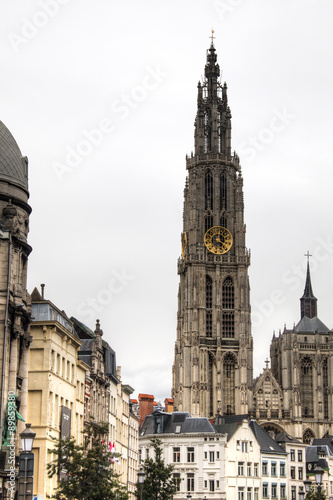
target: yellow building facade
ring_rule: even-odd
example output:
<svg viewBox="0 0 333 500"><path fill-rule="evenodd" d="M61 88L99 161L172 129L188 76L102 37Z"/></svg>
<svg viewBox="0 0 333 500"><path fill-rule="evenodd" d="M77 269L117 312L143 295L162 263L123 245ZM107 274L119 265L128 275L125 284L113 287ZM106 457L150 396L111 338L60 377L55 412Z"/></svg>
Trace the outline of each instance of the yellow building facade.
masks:
<svg viewBox="0 0 333 500"><path fill-rule="evenodd" d="M83 442L84 414L85 378L88 367L83 361L78 359L78 351L82 343L74 331L73 324L65 314L49 301L45 300L39 292L35 289L32 294L32 318L31 328L32 342L30 348L28 387L28 420L36 434L33 451L35 456L34 479L34 494L38 500L45 500L57 486L57 477L48 478L46 464L52 460L53 456L49 452L54 446L54 438L73 436L79 444Z"/></svg>

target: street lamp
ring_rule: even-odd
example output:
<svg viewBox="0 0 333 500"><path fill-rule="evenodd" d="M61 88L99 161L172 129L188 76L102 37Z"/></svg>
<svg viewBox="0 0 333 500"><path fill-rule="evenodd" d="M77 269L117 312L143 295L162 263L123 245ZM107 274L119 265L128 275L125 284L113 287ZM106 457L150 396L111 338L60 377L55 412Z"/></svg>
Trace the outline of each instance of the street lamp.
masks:
<svg viewBox="0 0 333 500"><path fill-rule="evenodd" d="M313 472L315 476L315 481L317 485L317 489L318 495L317 493L318 499L319 500L321 496L322 479L324 474L324 470L319 466L317 466L313 471Z"/></svg>
<svg viewBox="0 0 333 500"><path fill-rule="evenodd" d="M33 494L33 485L34 463L34 455L31 450L32 450L33 442L36 434L31 428L31 424L27 423L25 428L20 435L22 443L22 452L20 453L19 464L18 492L18 500L32 500Z"/></svg>
<svg viewBox="0 0 333 500"><path fill-rule="evenodd" d="M31 424L27 423L25 428L20 435L22 443L22 448L23 452L31 452L34 439L36 435L36 434L31 428Z"/></svg>
<svg viewBox="0 0 333 500"><path fill-rule="evenodd" d="M142 492L144 480L145 474L143 470L143 468L141 468L137 475L138 475L138 481L140 488L140 500L142 500Z"/></svg>
<svg viewBox="0 0 333 500"><path fill-rule="evenodd" d="M309 480L305 480L303 481L304 485L306 494L307 493L310 491L311 486L312 482Z"/></svg>
<svg viewBox="0 0 333 500"><path fill-rule="evenodd" d="M191 500L192 498L191 494L188 494L187 496L187 500Z"/></svg>

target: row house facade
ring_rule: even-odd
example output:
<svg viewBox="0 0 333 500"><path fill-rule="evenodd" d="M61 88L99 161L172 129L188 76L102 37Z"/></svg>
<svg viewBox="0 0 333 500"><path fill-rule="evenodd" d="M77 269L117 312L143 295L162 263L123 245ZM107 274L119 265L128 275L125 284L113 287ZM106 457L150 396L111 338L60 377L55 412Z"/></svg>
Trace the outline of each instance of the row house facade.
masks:
<svg viewBox="0 0 333 500"><path fill-rule="evenodd" d="M138 441L139 419L130 410L130 397L134 389L127 385L122 384L120 367L116 367L115 353L102 338L103 334L98 319L94 332L74 318L68 318L66 313L44 298L44 284L40 293L36 287L32 293L32 312L33 320L30 328L32 339L29 365L28 420L36 434L33 451L35 455L35 475L34 494L38 500L45 500L57 486L57 477L47 478L46 464L54 458L48 451L54 447L54 438L73 436L80 445L83 441L84 423L93 418L96 422L108 422L109 428L107 439L115 453L115 461L112 466L120 475L120 482L131 492L130 499L135 499L134 494L138 464Z"/></svg>
<svg viewBox="0 0 333 500"><path fill-rule="evenodd" d="M36 434L33 451L35 457L34 494L38 500L45 500L53 491L57 484L57 477L48 478L46 464L53 460L53 455L48 451L54 448L54 439L64 438L74 436L78 443L82 445L83 439L85 404L85 380L89 367L77 356L82 343L75 333L74 326L64 312L59 310L52 302L45 300L36 287L32 293L32 320L30 328L32 339L29 356L28 393L28 420Z"/></svg>
<svg viewBox="0 0 333 500"><path fill-rule="evenodd" d="M298 500L300 492L304 491L304 481L307 477L306 445L289 435L282 433L274 439L254 420L245 415L231 416L217 416L213 425L203 417L191 417L187 412L172 412L154 411L151 415L147 415L140 429L140 457L141 463L152 456L151 439L156 436L162 441L164 463L173 465L175 478L179 479L178 491L173 497L178 500L185 500L190 495L193 500L205 498L210 499L259 500L267 499L274 500ZM331 486L328 480L325 486L328 493Z"/></svg>
<svg viewBox="0 0 333 500"><path fill-rule="evenodd" d="M186 412L180 412L168 413L157 410L151 415L147 415L140 430L140 453L141 461L151 457L152 449L150 445L152 437L157 437L162 441L163 455L166 463L174 466L174 476L178 481L178 490L174 495L174 500L185 500L189 494L193 500L204 498L226 500L225 485L225 466L224 453L226 441L226 435L217 433L207 418L192 417Z"/></svg>

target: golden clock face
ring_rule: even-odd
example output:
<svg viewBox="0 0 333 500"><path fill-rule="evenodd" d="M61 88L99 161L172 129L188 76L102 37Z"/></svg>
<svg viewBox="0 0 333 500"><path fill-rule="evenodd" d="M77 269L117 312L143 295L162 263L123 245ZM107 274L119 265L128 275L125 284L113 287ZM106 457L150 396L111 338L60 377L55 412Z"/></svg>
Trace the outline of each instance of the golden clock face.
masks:
<svg viewBox="0 0 333 500"><path fill-rule="evenodd" d="M216 254L222 254L227 253L231 249L233 242L233 238L230 232L226 228L219 226L213 226L205 233L204 240L205 245L210 252Z"/></svg>
<svg viewBox="0 0 333 500"><path fill-rule="evenodd" d="M184 260L185 254L185 253L187 245L187 235L185 231L183 234L182 232L182 239L181 237L182 243L182 257Z"/></svg>

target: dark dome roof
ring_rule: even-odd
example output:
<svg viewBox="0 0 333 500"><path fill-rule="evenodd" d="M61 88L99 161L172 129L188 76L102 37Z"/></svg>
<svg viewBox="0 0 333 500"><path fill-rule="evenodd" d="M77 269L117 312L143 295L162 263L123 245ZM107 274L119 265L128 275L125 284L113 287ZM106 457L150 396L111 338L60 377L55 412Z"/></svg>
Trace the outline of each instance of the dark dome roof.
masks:
<svg viewBox="0 0 333 500"><path fill-rule="evenodd" d="M4 180L28 190L27 161L22 155L20 150L13 136L6 126L0 121L0 180Z"/></svg>

